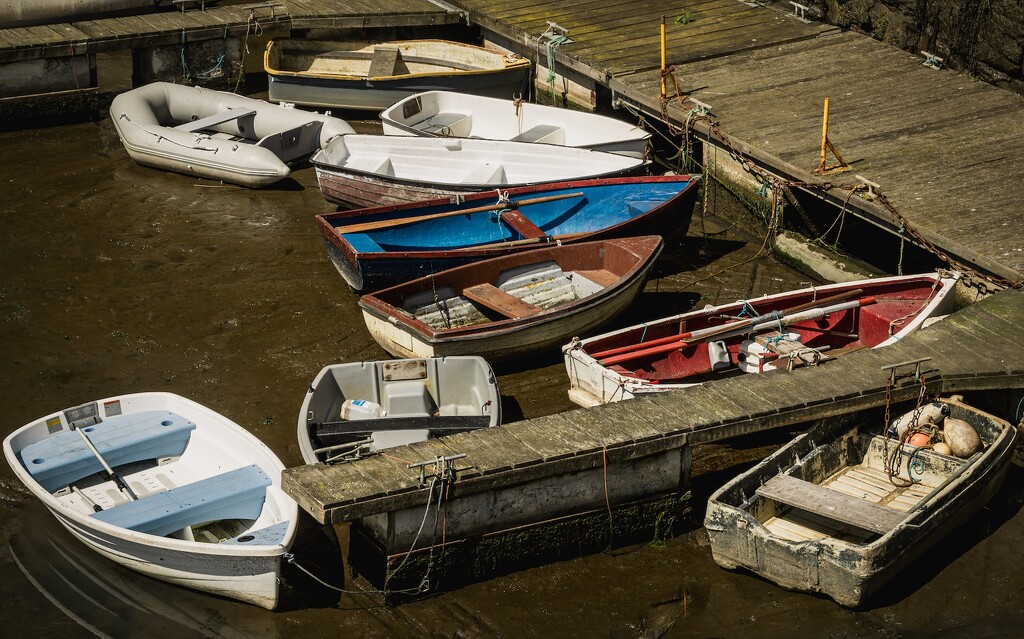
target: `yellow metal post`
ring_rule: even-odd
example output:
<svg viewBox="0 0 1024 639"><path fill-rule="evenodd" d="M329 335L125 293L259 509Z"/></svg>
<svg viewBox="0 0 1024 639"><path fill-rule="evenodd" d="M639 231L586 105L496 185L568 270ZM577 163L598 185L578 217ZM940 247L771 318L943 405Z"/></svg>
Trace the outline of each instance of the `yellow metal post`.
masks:
<svg viewBox="0 0 1024 639"><path fill-rule="evenodd" d="M661 72L660 93L662 102L666 99L666 81L665 77L666 71L666 22L664 14L661 18L660 33L660 39L661 55L660 59L661 67Z"/></svg>
<svg viewBox="0 0 1024 639"><path fill-rule="evenodd" d="M821 144L820 153L820 163L818 169L821 172L825 171L826 163L826 148L828 141L827 135L828 133L828 124L829 98L826 96L824 100L824 107Z"/></svg>

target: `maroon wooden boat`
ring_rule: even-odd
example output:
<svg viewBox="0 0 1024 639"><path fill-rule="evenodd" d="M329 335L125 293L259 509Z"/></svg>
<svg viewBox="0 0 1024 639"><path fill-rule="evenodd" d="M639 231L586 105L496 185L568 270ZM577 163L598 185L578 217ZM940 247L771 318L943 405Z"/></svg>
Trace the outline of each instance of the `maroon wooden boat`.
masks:
<svg viewBox="0 0 1024 639"><path fill-rule="evenodd" d="M471 194L453 204L449 197L416 203L334 212L316 217L331 261L355 291L374 290L450 268L506 254L535 249L546 244L556 244L655 234L668 238L684 233L689 226L701 176L651 176L572 181L542 186L522 187L506 191Z"/></svg>
<svg viewBox="0 0 1024 639"><path fill-rule="evenodd" d="M660 236L644 236L546 247L487 260L433 274L362 297L359 302L369 332L382 347L396 357L411 358L474 354L493 361L557 347L573 336L584 335L608 323L628 307L642 291L648 275L664 244Z"/></svg>

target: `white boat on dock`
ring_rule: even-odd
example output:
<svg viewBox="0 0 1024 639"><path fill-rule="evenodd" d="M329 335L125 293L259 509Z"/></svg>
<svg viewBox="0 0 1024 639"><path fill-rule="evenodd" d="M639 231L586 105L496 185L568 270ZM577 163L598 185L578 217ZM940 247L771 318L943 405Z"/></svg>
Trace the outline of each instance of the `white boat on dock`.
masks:
<svg viewBox="0 0 1024 639"><path fill-rule="evenodd" d="M594 113L526 102L522 100L493 98L446 91L428 91L407 97L382 111L380 117L385 135L412 135L428 137L476 138L543 143L609 152L643 159L648 151L651 134L640 126Z"/></svg>
<svg viewBox="0 0 1024 639"><path fill-rule="evenodd" d="M156 82L119 94L111 104L110 113L117 132L128 154L138 163L150 167L256 188L268 185L287 177L291 171L290 164L307 158L333 138L354 131L345 121L329 116L279 105L230 93L163 82Z"/></svg>
<svg viewBox="0 0 1024 639"><path fill-rule="evenodd" d="M157 579L272 609L278 604L281 563L295 536L298 516L297 503L281 490L280 479L284 466L269 448L236 423L190 400L164 391L109 397L52 413L16 430L3 441L4 455L20 481L42 502L66 529L92 550L121 565Z"/></svg>

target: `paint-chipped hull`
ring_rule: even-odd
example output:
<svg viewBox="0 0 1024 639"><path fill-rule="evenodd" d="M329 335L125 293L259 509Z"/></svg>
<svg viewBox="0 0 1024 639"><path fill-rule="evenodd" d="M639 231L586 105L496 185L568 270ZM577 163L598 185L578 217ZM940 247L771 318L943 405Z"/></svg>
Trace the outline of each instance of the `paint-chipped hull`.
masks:
<svg viewBox="0 0 1024 639"><path fill-rule="evenodd" d="M862 606L872 594L985 505L998 490L1008 470L1018 432L1007 422L957 402L949 402L954 416L967 421L978 430L988 447L962 473L949 472L949 482L923 488L932 492L910 510L902 522L884 534L871 536L864 541L825 535L819 539L800 540L768 529L773 519L793 517L793 510L778 509L771 511L756 491L781 470L809 481L821 481L814 456L816 450L847 446L842 438L861 425L847 415L847 426L822 426L798 438L715 492L709 499L705 523L715 561L725 569L745 568L787 589L825 594L846 607ZM948 462L952 459L929 451L919 454L927 461ZM865 430L869 437L878 433L874 420ZM870 414L876 419L883 413L877 409ZM903 459L914 453L906 450ZM792 466L794 460L807 460Z"/></svg>

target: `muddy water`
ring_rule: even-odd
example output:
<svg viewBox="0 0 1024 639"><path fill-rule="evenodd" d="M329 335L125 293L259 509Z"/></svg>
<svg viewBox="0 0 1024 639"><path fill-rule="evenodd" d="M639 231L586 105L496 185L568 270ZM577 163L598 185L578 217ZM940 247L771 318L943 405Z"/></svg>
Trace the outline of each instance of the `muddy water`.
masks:
<svg viewBox="0 0 1024 639"><path fill-rule="evenodd" d="M312 216L327 209L308 165L274 188L252 191L139 167L126 156L109 121L0 133L0 225L0 345L5 361L0 375L1 435L52 410L119 393L159 389L183 394L240 422L274 449L287 466L301 463L294 432L299 404L309 382L320 368L334 362L386 357L365 331L353 296L326 258ZM694 519L663 547L641 545L525 570L391 609L370 596L331 593L292 570L293 595L284 611L273 613L152 582L101 560L68 537L18 483L5 463L0 467L0 610L5 636L118 637L186 636L650 637L851 637L1018 636L1024 613L1024 572L1017 570L1024 532L1021 471L1015 467L993 506L897 580L865 612L849 612L824 599L788 593L747 574L717 569L699 525L702 501L729 476L776 447L785 436L761 436L696 451ZM708 303L791 288L808 279L759 254L760 241L722 228L713 215L735 215L736 204L723 197L712 201L706 221L696 217L689 238L670 248L637 306L621 322L634 322ZM556 357L531 358L498 372L508 418L527 418L570 409L565 373ZM340 584L336 542L309 519L295 555L325 579Z"/></svg>

